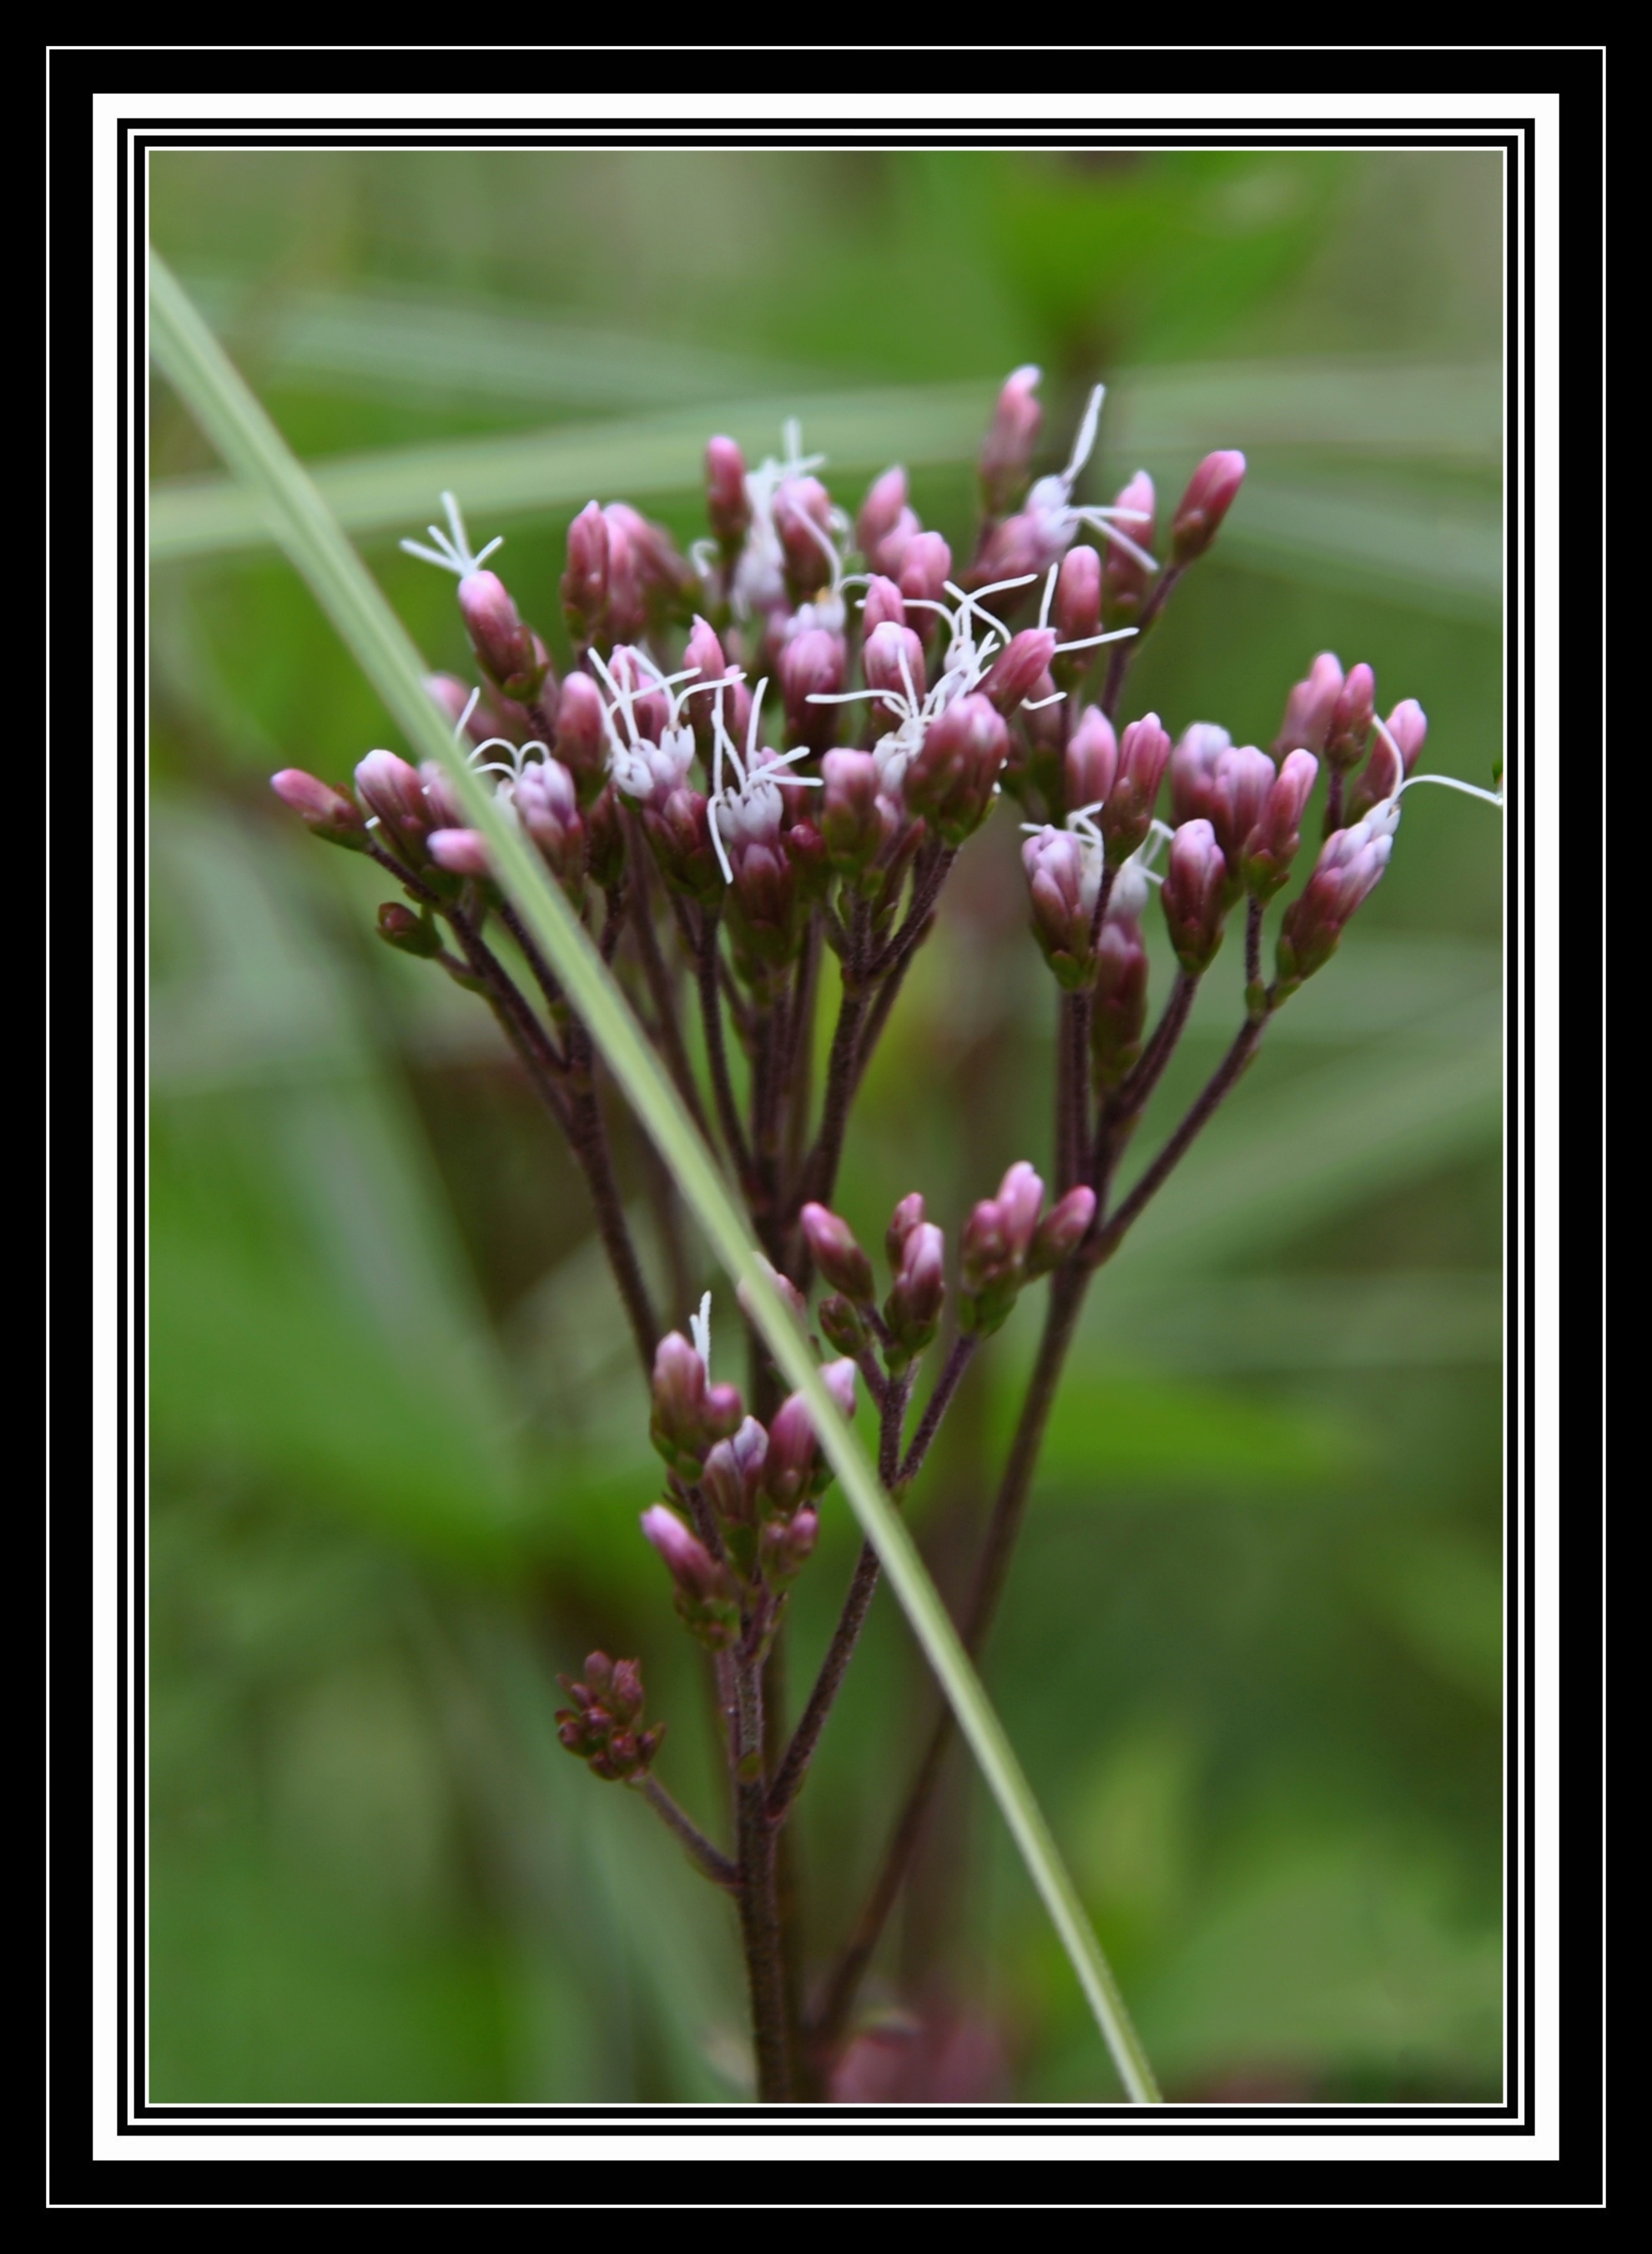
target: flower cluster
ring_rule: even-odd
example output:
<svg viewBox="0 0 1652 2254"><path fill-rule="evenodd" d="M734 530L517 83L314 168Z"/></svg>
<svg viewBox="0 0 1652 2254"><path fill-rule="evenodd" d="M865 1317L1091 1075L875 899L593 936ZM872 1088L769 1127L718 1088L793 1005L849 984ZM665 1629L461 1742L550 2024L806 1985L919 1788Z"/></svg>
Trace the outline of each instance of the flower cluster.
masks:
<svg viewBox="0 0 1652 2254"><path fill-rule="evenodd" d="M899 465L873 480L852 514L835 499L794 424L755 467L726 435L705 448L706 536L688 548L625 502L590 503L570 524L560 588L563 670L491 562L500 541L473 550L456 498L410 553L452 574L478 678L426 684L495 811L532 846L625 987L695 1126L714 1144L844 1414L863 1388L876 1412L878 1470L897 1497L917 1474L975 1354L1038 1279L1049 1278L1046 1368L993 1508L969 1633L984 1634L1031 1481L1044 1404L1088 1284L1250 1064L1270 1017L1326 963L1390 859L1405 791L1429 780L1498 802L1498 793L1418 770L1427 721L1410 696L1380 718L1373 669L1322 653L1286 694L1280 731L1268 751L1213 723L1128 710L1131 659L1241 495L1244 457L1222 450L1196 465L1161 536L1154 480L1139 469L1105 502L1084 494L1104 395L1090 393L1063 466L1042 466L1038 369L1021 368L1002 386L980 458L982 517L967 552L921 523ZM648 1774L662 1731L643 1728L638 1667L593 1653L557 1722L564 1743L600 1776L638 1783L703 1870L740 1896L765 2095L781 2095L794 2072L776 2034L773 1838L799 1790L877 1583L878 1559L864 1553L815 1689L779 1760L763 1722L764 1675L794 1581L816 1549L830 1467L806 1398L788 1394L754 1332L746 1389L711 1378L708 1293L686 1334L662 1328L615 1175L595 1046L503 889L449 763L418 766L380 748L360 760L349 789L286 769L273 788L318 837L368 858L398 892L379 908L379 934L484 998L579 1165L649 1389L649 1431L668 1483L640 1523L668 1570L681 1621L713 1656L740 1838L735 1859L722 1856ZM1032 931L1056 989L1052 1184L1021 1160L962 1219L950 1282L943 1232L916 1191L898 1203L885 1237L885 1283L832 1200L856 1096L960 854L1003 796L1017 806ZM1242 1012L1229 1049L1188 1112L1121 1196L1117 1172L1231 923L1242 928ZM1146 910L1157 890L1177 970L1151 1031ZM665 1185L659 1252L676 1275L685 1258L674 1185ZM1290 887L1323 783L1318 852L1292 899ZM855 1984L846 1974L816 2035L830 2046ZM913 1432L922 1358L941 1346ZM1263 963L1268 917L1277 915L1271 976ZM836 1012L829 1047L814 1032L825 1008Z"/></svg>

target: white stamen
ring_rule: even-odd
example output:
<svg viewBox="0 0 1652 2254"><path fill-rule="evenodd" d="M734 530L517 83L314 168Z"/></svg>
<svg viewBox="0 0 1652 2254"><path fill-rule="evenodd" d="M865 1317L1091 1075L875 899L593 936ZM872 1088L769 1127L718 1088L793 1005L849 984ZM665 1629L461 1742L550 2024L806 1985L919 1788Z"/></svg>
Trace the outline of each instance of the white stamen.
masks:
<svg viewBox="0 0 1652 2254"><path fill-rule="evenodd" d="M703 1295L697 1313L691 1313L689 1319L692 1342L704 1366L709 1380L710 1359L710 1319L711 1294L709 1290Z"/></svg>
<svg viewBox="0 0 1652 2254"><path fill-rule="evenodd" d="M462 579L480 570L488 556L503 544L503 536L497 536L480 550L472 553L463 518L455 494L445 491L440 496L450 523L447 533L434 524L427 527L433 546L428 548L406 537L398 543L405 552L449 571Z"/></svg>

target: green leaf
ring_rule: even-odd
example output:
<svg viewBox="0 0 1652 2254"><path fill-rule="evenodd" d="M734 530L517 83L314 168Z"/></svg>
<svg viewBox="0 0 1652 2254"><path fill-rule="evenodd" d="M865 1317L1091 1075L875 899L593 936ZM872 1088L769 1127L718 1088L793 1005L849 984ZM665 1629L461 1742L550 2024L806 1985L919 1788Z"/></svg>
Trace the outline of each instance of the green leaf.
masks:
<svg viewBox="0 0 1652 2254"><path fill-rule="evenodd" d="M872 1466L824 1385L805 1338L774 1284L745 1218L715 1159L685 1116L669 1081L616 983L564 899L463 757L423 686L420 658L320 496L159 258L150 254L152 348L164 370L232 469L258 496L263 514L415 747L445 768L471 823L485 836L500 877L673 1174L729 1278L738 1286L782 1374L806 1399L823 1449L948 1700L1069 1956L1129 2095L1137 2103L1157 2102L1152 2071L1042 1812L909 1532L885 1497Z"/></svg>

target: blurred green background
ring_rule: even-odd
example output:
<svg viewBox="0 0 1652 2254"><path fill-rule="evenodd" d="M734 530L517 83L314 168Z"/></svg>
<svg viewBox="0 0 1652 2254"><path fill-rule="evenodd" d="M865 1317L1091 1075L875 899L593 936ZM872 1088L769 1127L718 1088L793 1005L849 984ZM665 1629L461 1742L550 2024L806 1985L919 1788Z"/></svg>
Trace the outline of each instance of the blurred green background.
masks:
<svg viewBox="0 0 1652 2254"><path fill-rule="evenodd" d="M342 777L389 724L159 379L154 387L150 2096L158 2100L718 2098L749 2087L733 1922L638 1801L592 1780L555 1745L553 1675L596 1644L643 1657L671 1788L722 1831L704 1686L635 1517L658 1492L625 1333L571 1167L474 1002L371 937L382 878L309 841L267 791L279 765ZM453 483L528 615L554 642L565 524L586 499L632 498L690 537L700 441L721 427L762 451L794 407L848 507L890 458L907 460L919 512L962 544L973 520L972 458L998 379L1027 359L1046 369L1046 452L1059 461L1088 382L1112 386L1088 492L1103 499L1141 462L1169 500L1203 451L1242 444L1253 474L1228 525L1135 669L1128 704L1269 743L1288 687L1320 648L1375 663L1383 704L1414 693L1432 715L1428 764L1483 783L1500 749L1500 160L1474 154L242 154L151 156L152 234L335 501L431 662L469 670L450 582L396 552ZM1410 799L1392 868L1332 965L1284 1012L1237 1097L1094 1292L987 1672L1172 2096L1488 2099L1501 2089L1501 823L1482 805L1438 791ZM1015 1157L1045 1159L1054 990L1026 934L1013 823L1001 816L970 846L858 1109L839 1201L864 1235L914 1186L949 1230ZM961 1767L869 1999L970 2017L1018 2097L1108 2096L1117 2087L1065 1963L991 1813ZM843 1934L932 1707L924 1670L885 1595L802 1807L815 1963ZM942 1585L958 1582L1040 1313L1029 1303L981 1361L913 1505ZM813 1670L854 1551L846 1508L828 1502L822 1551L794 1597L794 1695ZM1208 1070L1240 1008L1233 948L1213 972L1157 1125ZM626 1190L647 1212L647 1154L621 1149Z"/></svg>

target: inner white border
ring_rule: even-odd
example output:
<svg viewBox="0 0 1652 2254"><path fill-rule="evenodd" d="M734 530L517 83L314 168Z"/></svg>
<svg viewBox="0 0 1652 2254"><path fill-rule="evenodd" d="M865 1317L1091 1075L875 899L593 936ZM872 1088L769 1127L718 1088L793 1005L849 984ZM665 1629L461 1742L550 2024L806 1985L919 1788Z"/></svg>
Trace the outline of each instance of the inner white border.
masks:
<svg viewBox="0 0 1652 2254"><path fill-rule="evenodd" d="M94 344L101 381L91 440L96 495L92 550L94 646L115 648L117 594L117 469L108 382L120 382L115 306L122 251L116 214L118 117L242 123L251 132L348 121L371 146L379 117L389 139L409 121L478 126L480 138L517 122L590 127L595 138L654 123L719 142L746 120L760 143L776 121L807 122L847 143L884 125L998 123L1061 139L1060 123L1213 125L1213 138L1240 139L1282 123L1334 120L1401 137L1418 125L1534 117L1542 140L1534 209L1536 299L1533 415L1536 476L1530 502L1552 524L1558 507L1558 99L1557 95L1089 95L1056 90L1046 94L968 97L852 94L857 122L844 126L843 100L822 94L718 95L716 127L683 117L677 99L654 95L94 95L92 104ZM360 2158L578 2159L847 2158L958 2158L959 2134L810 2134L626 2123L627 2143L559 2125L544 2132L307 2135L157 2133L116 2137L116 1634L119 1604L113 1470L116 1419L116 1214L114 1170L103 1163L94 1172L94 1998L93 2151L96 2159ZM1541 1285L1532 1354L1536 1422L1536 2013L1530 2066L1542 2095L1537 2136L1259 2131L1234 2135L1169 2130L1150 2136L970 2125L970 2157L1025 2159L1553 2159L1558 2157L1558 1323L1555 1311L1558 975L1552 958L1540 956L1536 970L1536 1243L1515 1249L1517 1267L1536 1254ZM95 1118L113 1122L133 1096L116 1085L116 843L108 793L92 803L93 934L99 976L91 1013ZM1510 714L1511 784L1521 788L1521 750L1536 766L1536 802L1550 804L1558 731L1557 545L1542 541L1536 555L1536 710ZM144 461L144 401L128 404L130 459ZM108 684L99 719L114 722L129 684ZM132 746L144 744L144 715L128 708ZM141 625L142 588L134 579L129 634ZM836 58L816 50L815 74L830 80ZM864 55L844 52L844 84L864 66ZM144 961L141 940L130 948L130 976ZM1522 871L1508 871L1524 909Z"/></svg>

